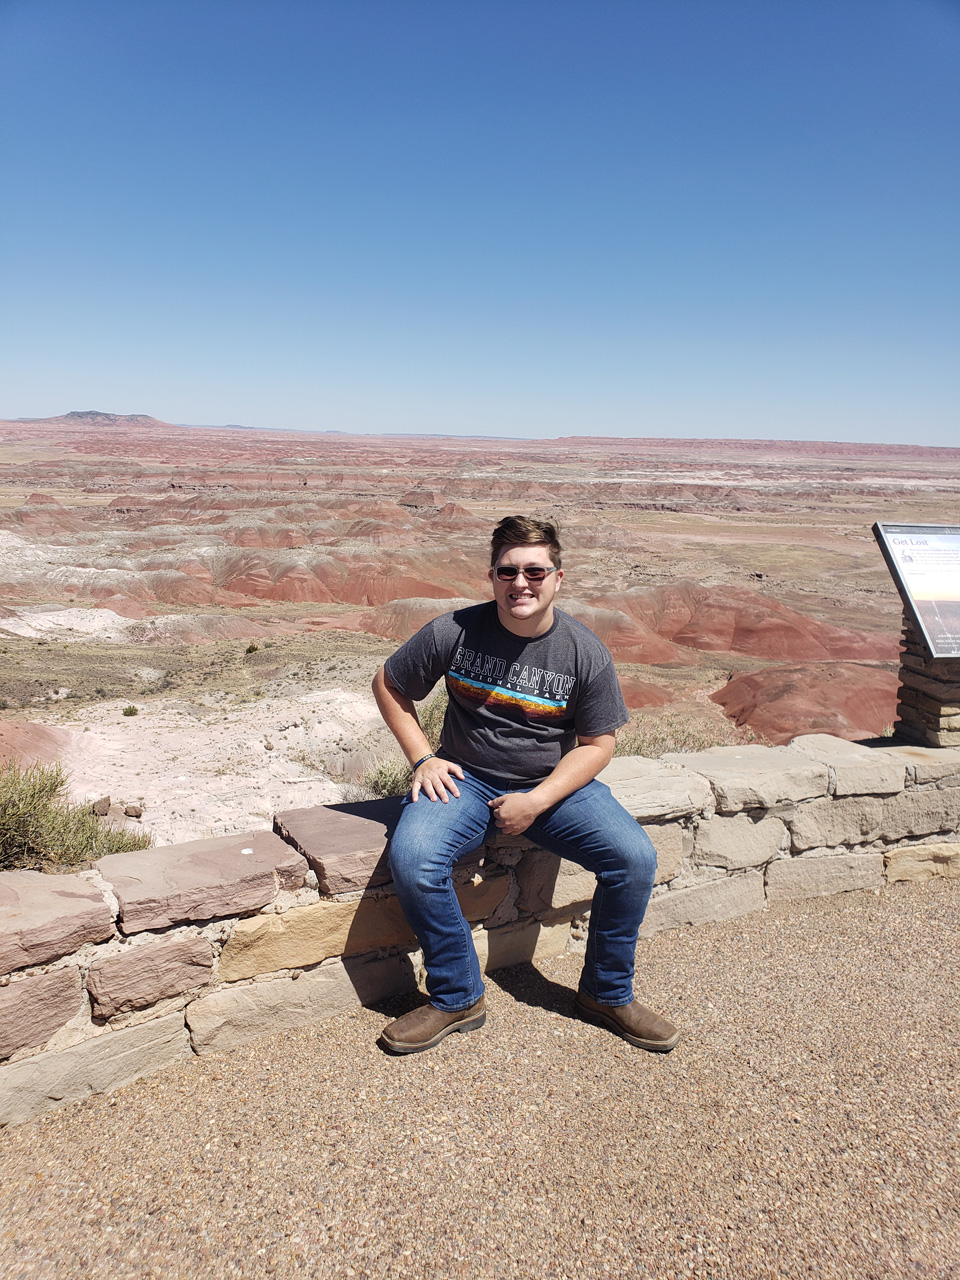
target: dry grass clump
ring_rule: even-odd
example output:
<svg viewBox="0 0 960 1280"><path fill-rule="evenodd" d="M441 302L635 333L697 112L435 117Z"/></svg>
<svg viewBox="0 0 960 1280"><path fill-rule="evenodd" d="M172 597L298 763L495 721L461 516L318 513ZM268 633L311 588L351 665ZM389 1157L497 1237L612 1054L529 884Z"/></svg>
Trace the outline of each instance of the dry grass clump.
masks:
<svg viewBox="0 0 960 1280"><path fill-rule="evenodd" d="M398 757L390 757L364 775L361 791L365 793L357 798L379 798L405 795L411 786L413 772L405 760Z"/></svg>
<svg viewBox="0 0 960 1280"><path fill-rule="evenodd" d="M404 757L392 756L364 775L361 791L366 794L355 798L378 798L405 795L411 786L413 772ZM443 722L448 702L446 689L442 688L427 705L418 710L419 720L433 752L438 750Z"/></svg>
<svg viewBox="0 0 960 1280"><path fill-rule="evenodd" d="M0 767L0 870L21 869L41 870L61 866L73 866L89 862L107 854L147 848L153 839L148 832L134 832L114 826L97 817L87 808L70 804L64 794L68 780L60 764L44 765L38 762L27 767L10 760Z"/></svg>
<svg viewBox="0 0 960 1280"><path fill-rule="evenodd" d="M615 756L640 756L655 759L666 753L691 753L717 746L763 743L764 739L746 727L738 727L729 721L711 720L707 722L676 711L644 716L633 719L617 733Z"/></svg>

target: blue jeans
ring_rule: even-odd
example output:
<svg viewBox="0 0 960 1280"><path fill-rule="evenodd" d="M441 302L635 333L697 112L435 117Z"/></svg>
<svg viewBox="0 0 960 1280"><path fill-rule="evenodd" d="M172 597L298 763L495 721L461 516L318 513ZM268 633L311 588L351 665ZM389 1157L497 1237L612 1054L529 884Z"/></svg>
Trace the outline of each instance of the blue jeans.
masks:
<svg viewBox="0 0 960 1280"><path fill-rule="evenodd" d="M447 1012L469 1008L485 991L470 928L463 915L452 882L452 865L497 832L488 801L509 791L525 791L531 788L465 771L458 798L452 796L447 804L421 795L415 804L406 796L389 849L389 859L400 904L423 950L431 1003ZM595 873L597 878L580 989L602 1004L616 1006L633 1001L633 976L638 932L654 882L657 855L647 834L611 794L607 785L594 780L548 809L523 834L534 843Z"/></svg>

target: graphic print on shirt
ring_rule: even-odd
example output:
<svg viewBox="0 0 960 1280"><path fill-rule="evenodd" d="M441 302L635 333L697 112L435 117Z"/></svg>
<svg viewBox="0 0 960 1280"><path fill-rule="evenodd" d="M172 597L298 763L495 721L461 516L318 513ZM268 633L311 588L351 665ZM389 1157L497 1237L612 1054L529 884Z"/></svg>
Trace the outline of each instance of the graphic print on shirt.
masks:
<svg viewBox="0 0 960 1280"><path fill-rule="evenodd" d="M466 703L520 713L527 718L550 721L563 719L576 677L517 662L508 665L505 659L460 646L457 650L446 678L449 689Z"/></svg>

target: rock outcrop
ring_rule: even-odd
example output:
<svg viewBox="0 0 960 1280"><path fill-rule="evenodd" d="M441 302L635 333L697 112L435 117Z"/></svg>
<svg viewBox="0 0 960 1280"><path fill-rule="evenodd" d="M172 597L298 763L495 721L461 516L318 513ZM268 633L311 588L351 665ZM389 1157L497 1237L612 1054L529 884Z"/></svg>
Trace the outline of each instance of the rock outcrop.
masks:
<svg viewBox="0 0 960 1280"><path fill-rule="evenodd" d="M725 686L710 696L738 726L746 726L772 743L781 744L790 741L801 727L805 733L822 733L852 740L879 736L892 728L895 719L899 684L896 674L883 668L848 662L776 667L732 677Z"/></svg>

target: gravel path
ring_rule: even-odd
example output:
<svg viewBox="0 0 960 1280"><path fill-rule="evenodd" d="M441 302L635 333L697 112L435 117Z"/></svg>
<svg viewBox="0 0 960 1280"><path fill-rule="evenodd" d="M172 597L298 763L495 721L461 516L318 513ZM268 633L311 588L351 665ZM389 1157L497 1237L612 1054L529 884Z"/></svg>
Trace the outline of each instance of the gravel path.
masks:
<svg viewBox="0 0 960 1280"><path fill-rule="evenodd" d="M480 1033L450 1037L433 1053L395 1060L373 1045L384 1014L367 1010L201 1061L7 1131L3 1137L0 1272L7 1277L425 1277L731 1277L849 1277L853 1280L960 1277L960 971L960 883L937 881L779 908L730 924L664 934L641 944L638 987L687 1031L677 1051L666 1057L645 1054L570 1016L577 957L502 972L488 983L490 1016Z"/></svg>

